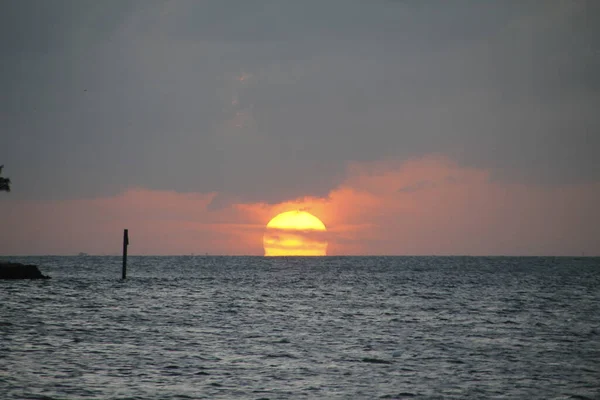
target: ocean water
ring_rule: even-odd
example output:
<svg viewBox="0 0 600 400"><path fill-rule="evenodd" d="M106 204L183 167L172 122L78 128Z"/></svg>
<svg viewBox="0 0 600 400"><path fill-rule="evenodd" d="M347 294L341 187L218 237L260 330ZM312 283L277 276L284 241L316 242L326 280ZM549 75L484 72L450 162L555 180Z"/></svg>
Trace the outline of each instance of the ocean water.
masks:
<svg viewBox="0 0 600 400"><path fill-rule="evenodd" d="M120 257L14 257L10 260L38 264L51 281L0 281L0 399L254 399L486 399L600 399L600 258L370 257L280 258L246 257L130 257L127 281L120 280Z"/></svg>

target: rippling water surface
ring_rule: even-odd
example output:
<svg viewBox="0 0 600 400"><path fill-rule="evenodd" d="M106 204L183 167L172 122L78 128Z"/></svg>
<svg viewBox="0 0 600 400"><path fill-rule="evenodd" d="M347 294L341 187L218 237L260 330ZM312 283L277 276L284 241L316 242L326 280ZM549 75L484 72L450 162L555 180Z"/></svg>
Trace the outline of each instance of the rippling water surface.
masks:
<svg viewBox="0 0 600 400"><path fill-rule="evenodd" d="M30 257L10 260L37 264L54 279L47 281L0 281L0 399L197 399L264 399L327 398L370 399L423 398L600 399L600 258L364 257L284 258L240 257L130 257L128 280L120 281L120 259L115 257Z"/></svg>

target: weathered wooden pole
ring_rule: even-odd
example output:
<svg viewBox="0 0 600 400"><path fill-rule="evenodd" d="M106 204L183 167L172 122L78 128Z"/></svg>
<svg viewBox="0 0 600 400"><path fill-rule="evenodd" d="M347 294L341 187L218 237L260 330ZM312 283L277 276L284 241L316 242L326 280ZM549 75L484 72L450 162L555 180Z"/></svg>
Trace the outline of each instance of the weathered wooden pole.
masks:
<svg viewBox="0 0 600 400"><path fill-rule="evenodd" d="M127 246L129 245L128 230L129 229L124 229L123 240L123 249L122 270L122 279L126 279L126 274L127 254Z"/></svg>

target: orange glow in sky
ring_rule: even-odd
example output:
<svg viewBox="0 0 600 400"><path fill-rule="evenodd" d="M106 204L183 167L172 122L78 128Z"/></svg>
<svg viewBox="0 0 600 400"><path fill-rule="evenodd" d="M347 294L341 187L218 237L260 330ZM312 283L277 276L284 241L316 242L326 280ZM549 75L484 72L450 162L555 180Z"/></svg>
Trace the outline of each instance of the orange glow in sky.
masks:
<svg viewBox="0 0 600 400"><path fill-rule="evenodd" d="M281 213L276 216L267 224L266 231L263 237L264 252L265 256L322 256L326 255L327 243L319 234L327 230L325 226L321 220L308 212L304 211L295 210Z"/></svg>
<svg viewBox="0 0 600 400"><path fill-rule="evenodd" d="M597 255L600 248L600 218L596 208L600 201L600 182L550 187L493 181L489 170L463 167L441 157L432 156L402 162L386 161L349 164L346 178L323 197L306 196L277 203L233 201L219 205L217 192L189 193L132 188L113 196L72 200L27 201L7 195L0 197L5 225L12 229L0 229L0 255L73 254L80 252L102 255L120 255L123 228L128 228L131 240L130 254L153 255L209 254L214 255L503 255Z"/></svg>

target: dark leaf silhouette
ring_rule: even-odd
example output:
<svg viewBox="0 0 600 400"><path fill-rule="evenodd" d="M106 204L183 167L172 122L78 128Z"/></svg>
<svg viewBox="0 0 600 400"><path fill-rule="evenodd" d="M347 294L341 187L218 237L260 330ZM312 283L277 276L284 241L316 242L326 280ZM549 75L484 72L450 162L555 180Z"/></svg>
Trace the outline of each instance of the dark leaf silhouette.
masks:
<svg viewBox="0 0 600 400"><path fill-rule="evenodd" d="M11 182L9 178L5 178L1 176L2 170L4 166L2 165L0 165L0 191L3 191L10 192L10 186Z"/></svg>

